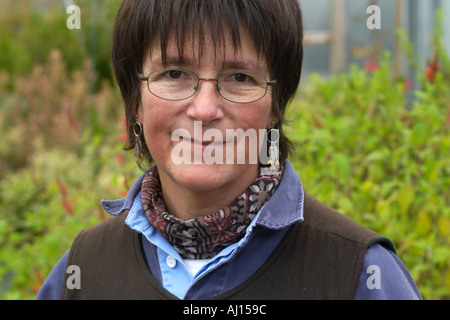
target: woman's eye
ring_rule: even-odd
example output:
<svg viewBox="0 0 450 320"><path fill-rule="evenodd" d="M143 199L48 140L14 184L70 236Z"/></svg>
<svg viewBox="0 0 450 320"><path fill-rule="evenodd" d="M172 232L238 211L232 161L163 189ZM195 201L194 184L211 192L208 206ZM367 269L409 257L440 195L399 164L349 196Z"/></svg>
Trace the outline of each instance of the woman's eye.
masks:
<svg viewBox="0 0 450 320"><path fill-rule="evenodd" d="M233 74L231 78L235 81L238 82L245 82L249 80L249 76L245 74L241 73L235 73L237 74Z"/></svg>
<svg viewBox="0 0 450 320"><path fill-rule="evenodd" d="M167 71L166 75L170 78L173 79L179 79L183 76L183 72L179 70L169 70L171 71Z"/></svg>

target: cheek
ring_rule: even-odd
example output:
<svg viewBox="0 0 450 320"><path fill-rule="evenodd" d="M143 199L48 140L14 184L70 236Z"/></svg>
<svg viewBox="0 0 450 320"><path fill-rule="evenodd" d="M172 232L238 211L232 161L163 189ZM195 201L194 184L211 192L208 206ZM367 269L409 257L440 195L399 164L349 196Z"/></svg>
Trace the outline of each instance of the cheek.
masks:
<svg viewBox="0 0 450 320"><path fill-rule="evenodd" d="M175 109L172 102L160 99L156 97L149 93L143 93L142 103L140 113L141 117L142 116L141 120L147 132L157 132L161 130L165 126L173 119L174 115L173 113Z"/></svg>
<svg viewBox="0 0 450 320"><path fill-rule="evenodd" d="M173 119L173 114L171 114L170 101L169 103L159 99L147 96L143 98L140 115L144 130L144 134L146 142L151 154L154 155L164 149L167 148L170 141L170 127L171 119Z"/></svg>
<svg viewBox="0 0 450 320"><path fill-rule="evenodd" d="M248 128L261 129L270 128L272 120L271 99L263 99L247 106L247 112L241 113L241 117L246 120Z"/></svg>

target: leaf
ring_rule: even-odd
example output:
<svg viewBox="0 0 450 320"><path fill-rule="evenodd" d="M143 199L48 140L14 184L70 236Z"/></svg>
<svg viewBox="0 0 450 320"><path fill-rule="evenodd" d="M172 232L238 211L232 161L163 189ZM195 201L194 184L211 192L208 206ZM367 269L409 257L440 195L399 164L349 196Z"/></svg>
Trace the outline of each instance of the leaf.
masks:
<svg viewBox="0 0 450 320"><path fill-rule="evenodd" d="M445 280L445 287L448 291L449 293L450 291L450 271L449 269L446 273Z"/></svg>
<svg viewBox="0 0 450 320"><path fill-rule="evenodd" d="M381 150L376 150L372 152L365 158L365 162L372 162L381 161L385 159L386 157L386 153Z"/></svg>
<svg viewBox="0 0 450 320"><path fill-rule="evenodd" d="M342 178L347 178L350 176L351 170L351 164L350 160L348 156L342 153L338 153L334 158L334 162L336 166L339 176L344 177Z"/></svg>
<svg viewBox="0 0 450 320"><path fill-rule="evenodd" d="M450 249L447 247L435 247L433 251L432 260L434 263L440 265L445 266L445 262L446 264L450 259Z"/></svg>
<svg viewBox="0 0 450 320"><path fill-rule="evenodd" d="M409 185L407 185L400 189L398 193L398 199L397 199L400 206L400 210L402 215L406 215L411 205L415 195L415 191L413 187Z"/></svg>
<svg viewBox="0 0 450 320"><path fill-rule="evenodd" d="M417 219L416 224L416 228L419 233L424 234L424 235L429 233L431 231L432 227L432 222L429 216L426 211L422 210L420 210Z"/></svg>
<svg viewBox="0 0 450 320"><path fill-rule="evenodd" d="M442 236L450 242L450 221L447 217L443 216L441 216L438 223L439 227L439 231Z"/></svg>
<svg viewBox="0 0 450 320"><path fill-rule="evenodd" d="M423 144L427 138L427 128L424 124L420 123L419 123L414 126L412 131L411 142L413 146L419 146Z"/></svg>

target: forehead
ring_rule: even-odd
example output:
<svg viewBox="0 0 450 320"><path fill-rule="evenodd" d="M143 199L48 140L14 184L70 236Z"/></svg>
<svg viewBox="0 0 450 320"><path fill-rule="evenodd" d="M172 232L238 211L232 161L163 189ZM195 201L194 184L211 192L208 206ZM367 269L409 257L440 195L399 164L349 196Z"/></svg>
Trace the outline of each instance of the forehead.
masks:
<svg viewBox="0 0 450 320"><path fill-rule="evenodd" d="M238 41L232 39L232 36L226 31L220 41L208 32L202 35L190 32L185 33L181 40L172 34L164 46L159 40L158 44L151 47L145 56L143 67L147 72L149 68L154 70L158 68L164 68L173 65L199 69L212 66L216 68L244 69L256 73L267 73L267 65L265 57L257 51L253 40L247 31L241 28Z"/></svg>

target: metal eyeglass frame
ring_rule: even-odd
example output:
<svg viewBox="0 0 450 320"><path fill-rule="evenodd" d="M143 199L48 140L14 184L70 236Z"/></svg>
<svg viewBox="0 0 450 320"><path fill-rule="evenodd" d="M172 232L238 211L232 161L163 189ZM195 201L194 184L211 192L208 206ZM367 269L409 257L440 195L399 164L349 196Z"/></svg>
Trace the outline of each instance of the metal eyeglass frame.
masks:
<svg viewBox="0 0 450 320"><path fill-rule="evenodd" d="M275 86L277 81L275 80L269 81L262 75L250 72L236 72L226 73L221 75L217 78L200 78L194 73L190 71L181 69L162 69L151 72L148 77L140 73L138 75L139 80L143 81L147 81L147 88L152 94L161 99L169 101L178 101L185 100L195 95L199 89L199 85L200 81L216 81L216 89L219 94L222 98L226 100L234 103L245 104L254 102L259 100L263 98L267 94L267 90L269 86ZM186 72L190 74L194 75L197 80L197 85L192 89L194 89L193 93L188 96L183 98L173 99L164 98L157 95L150 90L149 83L150 76L154 73L165 71L170 71L170 70ZM225 97L220 93L221 89L219 86L219 81L224 77L228 75L237 74L235 73L240 73L248 75L254 75L263 78L265 81L266 86L264 94L259 98L254 100L243 102L234 101Z"/></svg>

